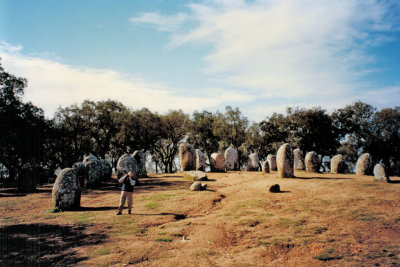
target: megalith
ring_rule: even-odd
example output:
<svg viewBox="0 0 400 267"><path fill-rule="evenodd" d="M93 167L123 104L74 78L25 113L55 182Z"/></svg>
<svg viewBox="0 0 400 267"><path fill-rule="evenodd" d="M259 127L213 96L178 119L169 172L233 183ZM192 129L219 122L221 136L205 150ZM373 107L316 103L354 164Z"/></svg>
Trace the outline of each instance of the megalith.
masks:
<svg viewBox="0 0 400 267"><path fill-rule="evenodd" d="M259 171L260 167L260 163L258 155L259 154L253 153L251 154L250 154L248 158L247 171Z"/></svg>
<svg viewBox="0 0 400 267"><path fill-rule="evenodd" d="M139 169L138 170L138 177L136 178L145 178L147 177L146 162L146 156L142 151L138 150L136 150L132 155L132 156L136 161L138 164Z"/></svg>
<svg viewBox="0 0 400 267"><path fill-rule="evenodd" d="M307 153L305 159L305 163L306 171L309 172L319 172L320 161L320 157L318 155L315 151L312 151Z"/></svg>
<svg viewBox="0 0 400 267"><path fill-rule="evenodd" d="M276 156L271 154L270 153L267 157L267 160L269 164L270 170L271 171L277 171L277 165Z"/></svg>
<svg viewBox="0 0 400 267"><path fill-rule="evenodd" d="M234 147L230 147L228 148L227 148L224 154L225 160L225 167L227 171L230 171L239 170L239 163L238 152Z"/></svg>
<svg viewBox="0 0 400 267"><path fill-rule="evenodd" d="M371 175L372 173L372 159L369 153L365 153L361 155L360 156L357 161L356 166L356 174L359 175Z"/></svg>
<svg viewBox="0 0 400 267"><path fill-rule="evenodd" d="M269 164L267 160L265 160L262 165L262 172L263 174L270 173L270 169Z"/></svg>
<svg viewBox="0 0 400 267"><path fill-rule="evenodd" d="M134 175L136 181L138 180L139 166L135 158L127 154L124 154L124 155L120 157L117 163L116 172L117 170L117 178L119 179L126 174L131 171Z"/></svg>
<svg viewBox="0 0 400 267"><path fill-rule="evenodd" d="M181 168L181 171L188 171L195 170L196 166L196 154L195 150L191 144L186 143L179 145L179 156Z"/></svg>
<svg viewBox="0 0 400 267"><path fill-rule="evenodd" d="M330 163L330 172L333 174L337 174L344 173L345 169L345 163L343 155L339 154L334 156L333 156Z"/></svg>
<svg viewBox="0 0 400 267"><path fill-rule="evenodd" d="M293 152L291 147L289 143L285 143L279 148L277 153L276 160L278 172L279 177L283 178L287 178L294 177L293 166Z"/></svg>
<svg viewBox="0 0 400 267"><path fill-rule="evenodd" d="M112 170L111 166L108 161L104 159L100 159L100 161L102 172L102 178L103 180L107 180L111 178L112 174Z"/></svg>
<svg viewBox="0 0 400 267"><path fill-rule="evenodd" d="M220 153L214 153L212 154L211 155L210 163L211 167L211 170L214 171L221 172L225 171L225 161L224 154Z"/></svg>
<svg viewBox="0 0 400 267"><path fill-rule="evenodd" d="M294 160L294 169L297 170L304 170L305 168L303 154L302 150L299 148L297 148L293 150Z"/></svg>
<svg viewBox="0 0 400 267"><path fill-rule="evenodd" d="M206 159L205 155L200 149L196 149L195 152L195 156L196 167L195 169L199 171L205 171L206 165Z"/></svg>
<svg viewBox="0 0 400 267"><path fill-rule="evenodd" d="M93 155L89 155L84 158L82 162L85 168L85 183L86 187L91 188L95 187L99 185L102 178L102 167L100 162L98 158Z"/></svg>
<svg viewBox="0 0 400 267"><path fill-rule="evenodd" d="M76 177L76 173L74 169L70 168L67 168L60 171L53 186L52 193L52 198L54 206L62 210L72 210L76 209L80 207L80 202L81 194L79 182L78 178Z"/></svg>
<svg viewBox="0 0 400 267"><path fill-rule="evenodd" d="M375 179L375 181L390 182L390 180L386 172L386 171L385 167L381 164L377 163L379 164L376 164L373 170L374 175Z"/></svg>

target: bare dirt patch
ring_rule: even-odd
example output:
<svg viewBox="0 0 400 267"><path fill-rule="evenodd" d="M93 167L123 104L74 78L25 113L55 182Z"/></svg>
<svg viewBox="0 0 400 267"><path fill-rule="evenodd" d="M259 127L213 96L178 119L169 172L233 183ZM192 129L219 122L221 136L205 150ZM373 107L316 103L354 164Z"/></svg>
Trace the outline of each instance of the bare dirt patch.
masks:
<svg viewBox="0 0 400 267"><path fill-rule="evenodd" d="M400 265L400 183L377 183L372 176L313 174L297 171L294 178L277 178L276 172L266 174L247 172L208 173L207 191L193 192L188 190L191 183L181 173L171 174L154 174L143 180L134 193L134 207L132 216L125 211L122 216L115 216L119 200L120 190L115 180L104 183L100 188L83 192L80 210L55 213L48 212L53 208L51 200L51 185L40 187L38 193L26 195L18 195L11 189L0 189L0 228L1 242L0 265L23 265L37 263L43 265L119 265L124 264L142 266L282 266L305 265L309 266L338 265L343 266ZM268 191L269 187L278 183L282 192L275 194Z"/></svg>

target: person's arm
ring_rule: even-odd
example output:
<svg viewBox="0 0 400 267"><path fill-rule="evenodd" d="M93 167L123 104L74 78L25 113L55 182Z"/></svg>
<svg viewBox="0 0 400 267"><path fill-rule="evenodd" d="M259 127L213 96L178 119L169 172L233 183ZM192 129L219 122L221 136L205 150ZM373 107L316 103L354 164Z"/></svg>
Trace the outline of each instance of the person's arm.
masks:
<svg viewBox="0 0 400 267"><path fill-rule="evenodd" d="M124 175L124 176L119 179L119 183L121 183L122 184L127 176L129 175L127 174Z"/></svg>

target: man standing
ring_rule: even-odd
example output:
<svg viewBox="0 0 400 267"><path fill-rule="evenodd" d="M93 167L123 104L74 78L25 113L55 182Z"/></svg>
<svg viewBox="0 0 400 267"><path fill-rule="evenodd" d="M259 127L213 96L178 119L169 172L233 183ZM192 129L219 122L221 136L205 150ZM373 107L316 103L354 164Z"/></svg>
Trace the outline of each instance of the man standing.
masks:
<svg viewBox="0 0 400 267"><path fill-rule="evenodd" d="M134 187L136 182L134 178L134 174L130 171L129 170L128 174L124 175L119 181L122 185L121 191L120 204L117 215L121 215L124 208L125 202L126 199L128 203L128 213L131 214L132 205L132 201L133 187Z"/></svg>

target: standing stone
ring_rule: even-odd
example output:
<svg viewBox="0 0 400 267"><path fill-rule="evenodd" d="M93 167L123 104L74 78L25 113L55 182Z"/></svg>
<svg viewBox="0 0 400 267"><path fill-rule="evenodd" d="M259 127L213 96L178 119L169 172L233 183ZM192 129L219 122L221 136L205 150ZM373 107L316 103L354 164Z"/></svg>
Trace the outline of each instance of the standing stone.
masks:
<svg viewBox="0 0 400 267"><path fill-rule="evenodd" d="M260 167L260 163L258 155L255 153L253 153L249 155L248 160L247 171L259 171Z"/></svg>
<svg viewBox="0 0 400 267"><path fill-rule="evenodd" d="M278 172L279 177L283 178L287 178L294 177L293 166L293 152L291 147L289 143L284 143L278 150L276 159Z"/></svg>
<svg viewBox="0 0 400 267"><path fill-rule="evenodd" d="M138 164L139 169L138 172L138 178L145 178L147 177L146 162L146 157L144 153L142 151L136 150L132 155L134 159L135 159Z"/></svg>
<svg viewBox="0 0 400 267"><path fill-rule="evenodd" d="M356 165L356 175L371 175L372 173L372 159L369 153L363 153L358 159Z"/></svg>
<svg viewBox="0 0 400 267"><path fill-rule="evenodd" d="M100 159L100 161L102 172L102 178L103 180L107 180L111 178L112 174L112 169L109 163L104 159Z"/></svg>
<svg viewBox="0 0 400 267"><path fill-rule="evenodd" d="M305 161L306 171L309 172L319 172L320 160L319 156L318 155L315 151L311 151L306 154Z"/></svg>
<svg viewBox="0 0 400 267"><path fill-rule="evenodd" d="M221 172L225 171L225 161L224 154L220 153L214 153L210 155L212 156L211 157L210 161L211 169L212 171Z"/></svg>
<svg viewBox="0 0 400 267"><path fill-rule="evenodd" d="M139 166L136 160L131 156L126 154L122 156L121 156L117 163L117 168L116 166L117 174L117 178L119 179L130 171L134 174L135 180L138 181Z"/></svg>
<svg viewBox="0 0 400 267"><path fill-rule="evenodd" d="M80 201L81 195L79 181L76 176L75 170L71 168L68 168L61 170L53 186L52 193L52 198L54 206L62 210L71 210L76 209L80 207Z"/></svg>
<svg viewBox="0 0 400 267"><path fill-rule="evenodd" d="M297 170L304 170L305 166L304 165L303 153L301 149L299 148L297 148L293 150L294 160L294 169Z"/></svg>
<svg viewBox="0 0 400 267"><path fill-rule="evenodd" d="M334 174L344 173L345 169L345 162L343 156L340 154L333 156L330 163L330 171L333 175Z"/></svg>
<svg viewBox="0 0 400 267"><path fill-rule="evenodd" d="M270 153L267 157L267 160L269 164L270 170L271 171L277 171L277 165L276 156L271 154Z"/></svg>
<svg viewBox="0 0 400 267"><path fill-rule="evenodd" d="M200 149L196 149L195 151L196 157L196 170L201 171L205 171L206 165L206 158L204 154Z"/></svg>
<svg viewBox="0 0 400 267"><path fill-rule="evenodd" d="M94 155L90 155L85 157L83 161L83 165L85 166L85 173L86 187L91 188L98 186L101 180L102 176L102 167L100 161Z"/></svg>
<svg viewBox="0 0 400 267"><path fill-rule="evenodd" d="M76 162L72 167L72 169L74 169L78 180L79 180L81 188L82 187L86 187L85 184L85 167L83 163L81 162Z"/></svg>
<svg viewBox="0 0 400 267"><path fill-rule="evenodd" d="M270 169L268 161L267 160L263 162L262 167L262 172L263 174L270 173Z"/></svg>
<svg viewBox="0 0 400 267"><path fill-rule="evenodd" d="M239 170L239 163L238 152L234 147L230 147L228 148L227 148L224 154L225 160L225 166L227 171L234 171Z"/></svg>
<svg viewBox="0 0 400 267"><path fill-rule="evenodd" d="M188 171L195 170L196 166L196 154L195 150L192 145L185 143L186 144L181 144L179 147L179 156L181 167L181 171Z"/></svg>
<svg viewBox="0 0 400 267"><path fill-rule="evenodd" d="M388 176L387 175L385 168L382 164L376 164L373 171L375 177L375 181L390 182L390 180Z"/></svg>

